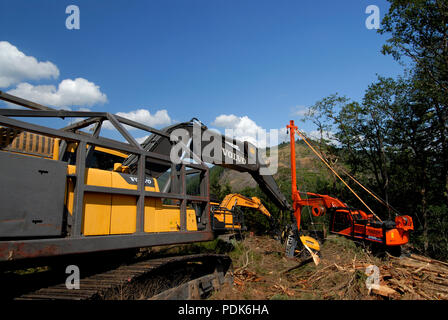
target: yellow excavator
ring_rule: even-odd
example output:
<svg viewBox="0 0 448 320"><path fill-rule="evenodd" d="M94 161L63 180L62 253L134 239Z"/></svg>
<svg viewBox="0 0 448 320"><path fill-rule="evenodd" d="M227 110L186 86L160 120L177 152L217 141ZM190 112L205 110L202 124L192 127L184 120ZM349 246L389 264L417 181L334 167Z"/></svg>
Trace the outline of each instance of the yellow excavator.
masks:
<svg viewBox="0 0 448 320"><path fill-rule="evenodd" d="M244 221L244 217L238 209L237 211L237 207L244 207L256 209L271 220L273 217L263 204L259 198L255 197L248 197L238 194L233 193L227 195L220 203L215 201L211 202L211 211L213 215L213 230L224 232L239 230L243 231L245 228ZM306 255L310 253L316 263L318 263L317 252L320 252L320 246L318 241L311 237L302 234L299 238L303 246L299 246Z"/></svg>
<svg viewBox="0 0 448 320"><path fill-rule="evenodd" d="M237 210L237 207L244 207L256 209L266 216L271 219L272 217L259 198L255 197L246 197L242 195L233 193L225 196L221 203L214 201L210 202L213 219L213 230L226 232L228 231L241 230L245 230L244 222L244 218L240 211Z"/></svg>
<svg viewBox="0 0 448 320"><path fill-rule="evenodd" d="M136 231L136 198L130 195L114 194L108 194L96 192L86 192L84 195L82 232L83 236L99 236L108 235L131 234ZM0 145L6 145L2 150L17 155L16 163L20 161L22 156L40 157L56 161L63 160L67 161L67 176L65 192L64 207L68 214L68 221L72 217L75 201L74 193L76 184L76 167L70 160L76 156L77 143L67 143L64 154L59 154L61 142L60 140L29 132L0 128ZM129 155L112 149L95 146L92 155L88 160L85 176L86 185L108 188L118 188L136 190L138 180L136 176L131 174L128 166L121 165ZM168 232L179 231L180 225L179 205L175 203L171 204L166 203L160 198L145 198L145 214L144 232ZM186 205L186 231L197 231L196 214L192 206ZM145 191L154 192L160 192L158 180L151 177L145 177ZM5 137L12 137L10 143L6 143Z"/></svg>
<svg viewBox="0 0 448 320"><path fill-rule="evenodd" d="M253 144L224 136L208 128L197 119L174 124L160 130L107 112L95 112L56 110L0 91L0 100L15 104L22 108L0 108L0 237L0 264L23 260L184 243L190 243L213 240L216 236L211 209L210 188L210 164L249 173L265 193L280 210L291 211L292 207L280 190L272 175L263 175L260 170L267 165ZM112 125L121 138L113 139L104 137L102 127L106 122ZM133 128L147 132L149 137L140 144L129 131ZM57 119L79 119L61 128L53 128L58 125ZM216 208L215 217L219 221L220 211L225 217L225 228L228 214L223 213L224 208Z"/></svg>

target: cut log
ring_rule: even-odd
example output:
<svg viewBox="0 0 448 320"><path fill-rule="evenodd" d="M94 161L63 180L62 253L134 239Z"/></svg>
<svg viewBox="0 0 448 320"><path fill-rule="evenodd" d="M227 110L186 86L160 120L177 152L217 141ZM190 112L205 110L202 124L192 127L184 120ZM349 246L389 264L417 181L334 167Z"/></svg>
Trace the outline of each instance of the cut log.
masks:
<svg viewBox="0 0 448 320"><path fill-rule="evenodd" d="M403 283L403 282L396 279L390 279L389 282L395 285L399 288L404 292L408 292L412 294L416 294L415 290L412 288Z"/></svg>
<svg viewBox="0 0 448 320"><path fill-rule="evenodd" d="M372 287L372 292L379 295L386 297L390 297L398 293L397 292L397 291L384 285L378 285Z"/></svg>
<svg viewBox="0 0 448 320"><path fill-rule="evenodd" d="M435 295L438 297L436 298L441 299L448 300L448 294L443 294L439 293Z"/></svg>
<svg viewBox="0 0 448 320"><path fill-rule="evenodd" d="M448 287L439 285L433 283L427 282L423 282L419 283L419 289L425 289L425 292L429 292L440 293L448 294Z"/></svg>
<svg viewBox="0 0 448 320"><path fill-rule="evenodd" d="M426 293L419 289L417 289L416 292L423 297L428 300L434 300L434 298Z"/></svg>
<svg viewBox="0 0 448 320"><path fill-rule="evenodd" d="M443 278L434 276L429 276L426 280L436 284L446 286L448 287L448 279Z"/></svg>
<svg viewBox="0 0 448 320"><path fill-rule="evenodd" d="M415 270L420 269L419 271L429 271L433 272L440 273L448 274L448 269L442 266L433 264L424 263L413 260L404 259L402 260L397 260L393 262L396 264L408 268L417 269ZM410 271L412 270L408 270L408 272Z"/></svg>
<svg viewBox="0 0 448 320"><path fill-rule="evenodd" d="M437 263L445 266L448 267L448 263L441 261L433 259L418 255L414 254L411 254L410 257L417 260L429 263Z"/></svg>

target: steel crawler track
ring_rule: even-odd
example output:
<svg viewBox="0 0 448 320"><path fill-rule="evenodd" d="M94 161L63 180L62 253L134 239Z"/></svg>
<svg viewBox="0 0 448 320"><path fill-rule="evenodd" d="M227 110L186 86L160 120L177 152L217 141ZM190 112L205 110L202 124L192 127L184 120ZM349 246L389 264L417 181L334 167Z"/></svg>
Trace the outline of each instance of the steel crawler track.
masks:
<svg viewBox="0 0 448 320"><path fill-rule="evenodd" d="M215 254L195 254L197 255L179 256L147 260L128 265L124 265L112 270L80 279L80 289L68 289L64 283L40 289L36 291L22 295L14 300L81 300L104 299L147 299L151 297L135 296L131 287L143 279L150 281L152 275L162 272L170 268L177 268L182 264L195 264L206 266L209 272L187 282L184 282L166 291L169 294L164 294L164 290L158 292L154 292L152 299L196 299L202 297L221 286L225 280L226 273L231 264L231 260L227 255ZM119 294L114 296L114 292Z"/></svg>

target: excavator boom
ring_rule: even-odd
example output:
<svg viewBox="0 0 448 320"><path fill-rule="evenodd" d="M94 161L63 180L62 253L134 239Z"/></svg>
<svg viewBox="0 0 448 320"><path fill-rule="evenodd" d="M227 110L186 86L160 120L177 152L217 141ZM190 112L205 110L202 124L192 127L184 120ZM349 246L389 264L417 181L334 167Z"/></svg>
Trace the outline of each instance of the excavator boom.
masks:
<svg viewBox="0 0 448 320"><path fill-rule="evenodd" d="M272 175L268 175L262 174L262 168L267 168L267 164L259 154L259 150L252 143L245 141L241 141L224 136L215 131L210 130L198 120L194 118L189 121L175 124L160 130L167 135L151 134L142 144L142 148L146 151L152 152L163 155L170 156L173 143L169 137L174 136L179 132L187 132L189 140L184 144L189 147L190 151L201 155L201 160L207 163L220 166L241 172L246 172L250 174L264 193L282 210L291 211L292 207L284 195L280 190ZM146 165L147 174L156 177L158 177L169 169L167 165L152 161ZM122 164L131 168L131 172L137 168L137 157L132 155ZM210 156L208 151L217 143L219 156Z"/></svg>
<svg viewBox="0 0 448 320"><path fill-rule="evenodd" d="M252 208L259 210L262 213L270 219L271 215L267 209L264 206L259 198L255 197L250 198L243 196L239 194L228 194L223 200L220 205L221 208L225 208L228 210L232 210L236 206Z"/></svg>

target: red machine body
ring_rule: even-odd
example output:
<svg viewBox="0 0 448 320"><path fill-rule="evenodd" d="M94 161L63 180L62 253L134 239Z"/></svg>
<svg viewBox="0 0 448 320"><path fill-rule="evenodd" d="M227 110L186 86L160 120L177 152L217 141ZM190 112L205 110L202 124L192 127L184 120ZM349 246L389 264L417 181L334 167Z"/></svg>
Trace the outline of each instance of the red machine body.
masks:
<svg viewBox="0 0 448 320"><path fill-rule="evenodd" d="M368 214L360 209L355 209L351 208L338 199L325 195L313 193L301 193L306 195L306 199L301 198L301 194L297 188L296 171L295 140L295 133L299 130L292 119L287 127L290 133L290 157L291 165L292 195L294 214L297 224L297 230L300 230L301 215L303 207L311 207L311 211L314 216L321 216L325 214L330 214L330 232L358 240L364 240L375 243L379 243L388 246L399 246L405 244L409 241L409 232L414 229L412 218L406 215L402 216L397 216L394 221L382 221L372 213Z"/></svg>

